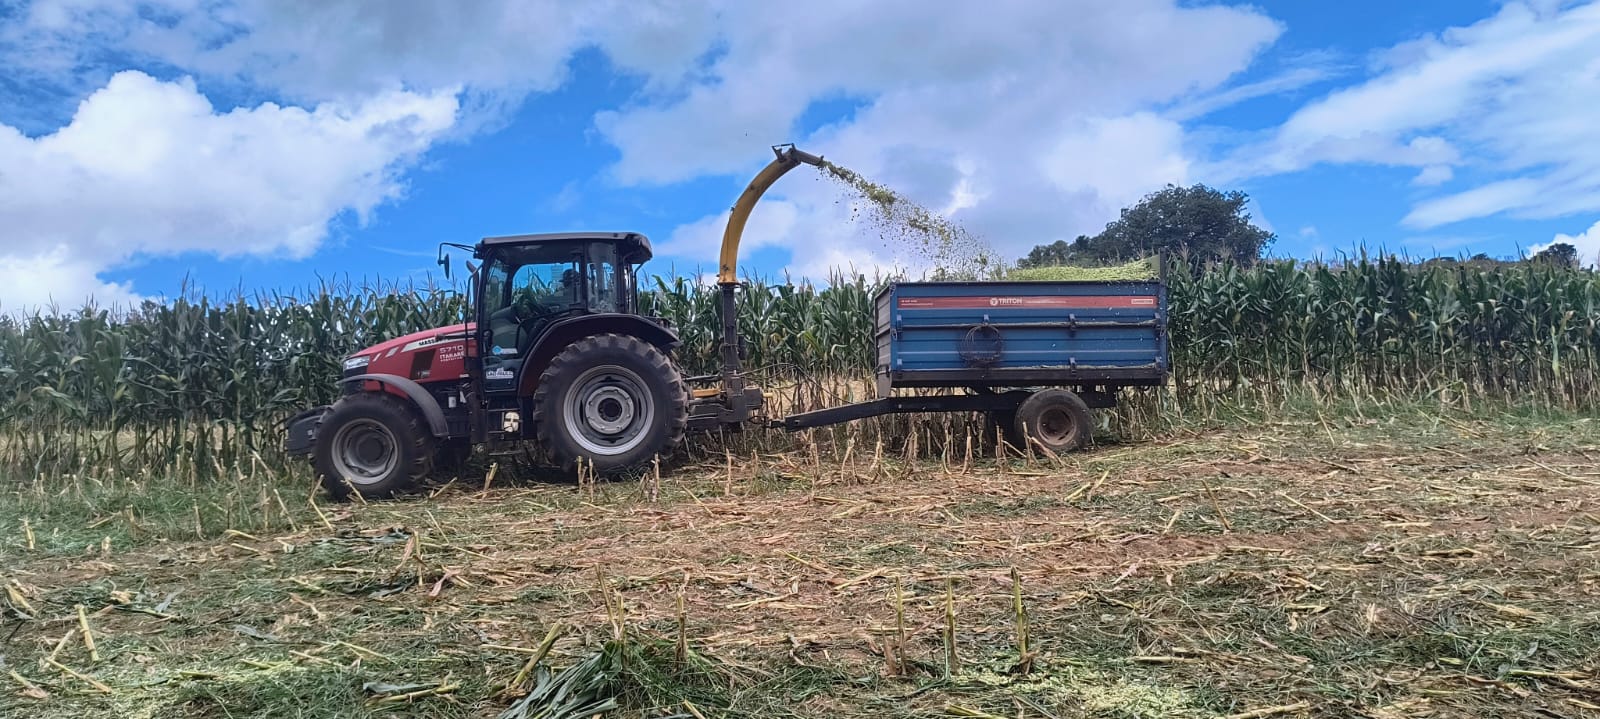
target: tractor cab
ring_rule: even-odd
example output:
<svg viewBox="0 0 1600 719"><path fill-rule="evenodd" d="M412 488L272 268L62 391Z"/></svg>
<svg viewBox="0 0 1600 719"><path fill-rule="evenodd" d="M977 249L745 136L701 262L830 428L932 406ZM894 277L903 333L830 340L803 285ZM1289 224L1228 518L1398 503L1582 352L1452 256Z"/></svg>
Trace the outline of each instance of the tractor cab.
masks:
<svg viewBox="0 0 1600 719"><path fill-rule="evenodd" d="M599 315L637 316L636 267L652 257L648 238L635 233L552 233L485 238L472 248L474 257L483 263L473 279L473 313L477 354L481 359L482 387L487 399L504 394L515 395L523 383L524 368L534 369L539 344L551 330L580 318Z"/></svg>

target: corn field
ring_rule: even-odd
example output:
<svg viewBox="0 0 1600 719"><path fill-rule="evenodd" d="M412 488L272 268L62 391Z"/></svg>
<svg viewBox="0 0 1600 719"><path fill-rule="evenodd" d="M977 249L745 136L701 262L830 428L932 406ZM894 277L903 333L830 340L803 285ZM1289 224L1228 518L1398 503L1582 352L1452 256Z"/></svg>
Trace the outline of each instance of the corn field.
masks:
<svg viewBox="0 0 1600 719"><path fill-rule="evenodd" d="M749 291L739 293L739 321L748 345L750 368L794 365L819 375L858 374L870 371L873 354L872 300L888 279L835 275L821 290L810 284L751 282ZM715 287L699 286L683 278L654 278L654 291L642 295L644 312L670 319L683 342L675 357L688 373L715 372L721 336L719 294Z"/></svg>
<svg viewBox="0 0 1600 719"><path fill-rule="evenodd" d="M1435 394L1448 401L1468 403L1474 398L1530 399L1562 408L1588 408L1600 403L1600 275L1592 271L1532 262L1486 268L1464 265L1417 265L1390 258L1360 258L1340 267L1289 262L1264 263L1248 269L1226 266L1195 274L1176 272L1169 276L1175 390L1181 394L1256 385L1307 386L1329 395L1382 393Z"/></svg>
<svg viewBox="0 0 1600 719"><path fill-rule="evenodd" d="M1339 266L1277 262L1243 268L1227 265L1169 275L1173 383L1152 400L1157 411L1182 413L1210 403L1307 390L1322 396L1425 395L1462 408L1487 398L1534 401L1544 406L1584 409L1600 405L1600 274L1535 262L1493 267L1426 265L1361 257ZM340 361L346 354L393 336L461 321L465 305L460 293L434 288L327 285L304 297L274 294L219 302L201 297L144 305L122 315L95 308L0 319L0 472L21 477L78 466L143 467L178 461L195 472L278 461L279 422L298 409L334 400ZM749 343L749 367L797 367L810 374L860 379L872 369L872 297L887 279L836 275L826 286L755 281L740 297L740 322ZM683 336L677 359L688 373L709 372L715 365L718 338L717 291L683 278L656 278L644 288L644 311L669 318Z"/></svg>

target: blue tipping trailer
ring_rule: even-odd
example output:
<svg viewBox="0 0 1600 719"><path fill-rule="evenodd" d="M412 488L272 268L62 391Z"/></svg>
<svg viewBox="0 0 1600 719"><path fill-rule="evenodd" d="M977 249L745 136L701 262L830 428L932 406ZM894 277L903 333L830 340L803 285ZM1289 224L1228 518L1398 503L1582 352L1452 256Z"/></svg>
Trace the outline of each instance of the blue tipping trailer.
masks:
<svg viewBox="0 0 1600 719"><path fill-rule="evenodd" d="M1044 385L1149 385L1164 381L1168 370L1167 340L1165 330L1165 288L1159 280L1140 282L926 282L889 284L876 298L877 388L879 397L888 397L896 387L984 387Z"/></svg>
<svg viewBox="0 0 1600 719"><path fill-rule="evenodd" d="M1091 425L1089 407L1113 407L1118 389L1163 384L1170 373L1166 286L1160 278L1142 281L909 282L891 283L875 298L876 400L793 415L775 423L793 431L889 413L913 412L974 411L991 413L1014 443L1038 444L1053 451L1069 451L1087 442ZM899 388L966 389L960 394L895 395Z"/></svg>

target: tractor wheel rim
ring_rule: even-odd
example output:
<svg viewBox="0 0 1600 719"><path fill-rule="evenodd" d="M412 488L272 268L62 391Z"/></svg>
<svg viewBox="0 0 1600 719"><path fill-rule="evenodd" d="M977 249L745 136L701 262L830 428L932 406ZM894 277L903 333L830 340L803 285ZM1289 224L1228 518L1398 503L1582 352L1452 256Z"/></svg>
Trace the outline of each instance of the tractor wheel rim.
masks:
<svg viewBox="0 0 1600 719"><path fill-rule="evenodd" d="M628 368L616 365L602 365L587 370L576 379L566 401L564 422L569 434L583 450L593 455L610 456L626 453L639 446L647 437L655 415L654 399L639 374Z"/></svg>
<svg viewBox="0 0 1600 719"><path fill-rule="evenodd" d="M1074 433L1074 422L1070 414L1062 409L1050 409L1041 413L1038 422L1037 432L1040 439L1049 445L1058 445L1068 442Z"/></svg>
<svg viewBox="0 0 1600 719"><path fill-rule="evenodd" d="M340 427L333 440L333 462L343 478L356 485L369 485L386 479L394 470L398 462L397 443L391 430L381 422L365 418L351 420Z"/></svg>

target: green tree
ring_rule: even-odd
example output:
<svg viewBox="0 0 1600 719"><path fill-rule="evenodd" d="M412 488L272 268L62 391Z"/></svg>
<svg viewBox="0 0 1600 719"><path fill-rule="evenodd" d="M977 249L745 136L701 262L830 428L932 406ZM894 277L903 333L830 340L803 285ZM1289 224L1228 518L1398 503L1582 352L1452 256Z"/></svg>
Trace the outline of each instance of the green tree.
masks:
<svg viewBox="0 0 1600 719"><path fill-rule="evenodd" d="M1169 186L1145 197L1132 207L1123 209L1117 219L1107 224L1102 232L1094 236L1080 236L1071 243L1061 241L1037 246L1017 264L1022 267L1068 264L1098 264L1128 260L1161 252L1187 256L1194 264L1226 259L1245 265L1254 264L1276 237L1274 233L1255 226L1247 209L1248 195L1240 191L1223 192L1200 183L1189 187Z"/></svg>
<svg viewBox="0 0 1600 719"><path fill-rule="evenodd" d="M1555 243L1533 255L1530 259L1566 267L1576 267L1580 264L1577 248L1569 243Z"/></svg>
<svg viewBox="0 0 1600 719"><path fill-rule="evenodd" d="M1080 235L1072 244L1064 240L1058 240L1052 243L1035 246L1027 255L1018 261L1018 266L1022 268L1056 266L1071 264L1073 260L1073 247L1088 240L1088 236Z"/></svg>

